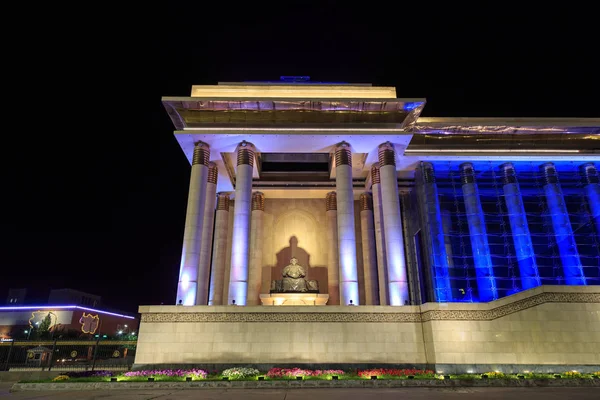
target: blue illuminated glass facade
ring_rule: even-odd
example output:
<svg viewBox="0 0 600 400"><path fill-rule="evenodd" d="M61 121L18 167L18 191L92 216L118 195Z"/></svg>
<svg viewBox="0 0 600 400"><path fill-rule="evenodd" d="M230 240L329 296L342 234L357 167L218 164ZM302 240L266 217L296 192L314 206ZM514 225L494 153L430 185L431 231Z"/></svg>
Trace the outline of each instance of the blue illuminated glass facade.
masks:
<svg viewBox="0 0 600 400"><path fill-rule="evenodd" d="M594 164L582 162L509 161L471 161L473 176L467 184L476 183L476 190L465 190L464 162L440 161L426 163L432 166L434 177L424 176L421 170L417 169L415 179L416 188L412 198L420 217L413 217L411 234L420 236L418 252L428 255L416 261L420 279L424 280L425 293L421 293L421 302L434 301L475 302L490 301L490 282L494 283L498 299L540 285L600 285L600 221L597 202L598 190L598 177ZM482 279L482 260L491 260L491 276ZM431 182L435 182L436 196L432 196ZM484 232L486 238L474 238L474 236ZM437 200L438 205L430 205Z"/></svg>

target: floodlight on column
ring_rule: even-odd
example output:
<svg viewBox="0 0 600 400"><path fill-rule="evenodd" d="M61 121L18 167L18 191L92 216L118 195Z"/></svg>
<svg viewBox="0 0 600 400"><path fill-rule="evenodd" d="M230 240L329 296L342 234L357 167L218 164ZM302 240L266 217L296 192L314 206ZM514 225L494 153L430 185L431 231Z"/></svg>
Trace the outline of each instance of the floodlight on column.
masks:
<svg viewBox="0 0 600 400"><path fill-rule="evenodd" d="M217 203L215 215L215 221L211 268L210 281L209 298L208 305L223 305L223 295L225 271L226 265L227 243L229 224L229 193L219 193L217 196Z"/></svg>
<svg viewBox="0 0 600 400"><path fill-rule="evenodd" d="M480 301L487 302L498 299L498 295L496 283L490 251L485 223L484 215L475 178L474 166L470 163L464 163L459 166L465 206L475 269L479 298Z"/></svg>
<svg viewBox="0 0 600 400"><path fill-rule="evenodd" d="M407 272L405 256L402 220L401 219L395 153L395 149L391 143L387 142L380 145L378 149L379 169L379 175L381 187L381 200L385 239L388 274L388 292L389 304L395 306L409 304L409 296Z"/></svg>
<svg viewBox="0 0 600 400"><path fill-rule="evenodd" d="M361 233L364 275L365 301L366 305L379 305L379 298L378 277L376 253L374 220L372 196L368 193L361 193L360 198Z"/></svg>
<svg viewBox="0 0 600 400"><path fill-rule="evenodd" d="M586 194L587 200L595 226L596 230L600 242L600 187L598 171L593 163L586 163L581 166L580 169L584 178L584 187Z"/></svg>
<svg viewBox="0 0 600 400"><path fill-rule="evenodd" d="M515 169L513 163L505 163L500 166L503 176L503 183L504 197L507 208L515 250L516 257L518 262L522 288L524 290L539 286L541 283L528 223L520 189L517 179Z"/></svg>
<svg viewBox="0 0 600 400"><path fill-rule="evenodd" d="M260 304L261 275L262 271L262 256L263 234L263 220L265 205L265 195L261 192L252 192L251 217L250 252L250 258L249 269L247 305L256 305Z"/></svg>
<svg viewBox="0 0 600 400"><path fill-rule="evenodd" d="M560 185L555 165L552 163L545 163L539 167L545 179L544 190L549 213L551 217L554 234L562 264L564 277L566 285L585 285L586 281L572 229L561 186Z"/></svg>
<svg viewBox="0 0 600 400"><path fill-rule="evenodd" d="M435 179L435 172L432 164L428 162L422 162L420 166L420 175L418 180L422 185L422 197L420 204L424 221L425 232L427 232L426 241L429 245L427 251L431 263L430 268L432 276L433 290L436 302L445 302L452 301L452 293L449 272L449 259L446 251L445 238L443 227L439 200L438 189Z"/></svg>
<svg viewBox="0 0 600 400"><path fill-rule="evenodd" d="M230 305L234 299L235 304L241 306L246 304L248 285L249 243L251 208L252 180L255 148L252 144L244 141L237 146L237 166L235 184L235 195L231 261L228 302Z"/></svg>
<svg viewBox="0 0 600 400"><path fill-rule="evenodd" d="M328 264L327 268L328 282L329 305L340 305L339 276L339 258L337 226L337 199L336 192L329 192L326 196L326 209L327 231Z"/></svg>
<svg viewBox="0 0 600 400"><path fill-rule="evenodd" d="M385 244L384 223L382 215L380 174L378 162L371 166L371 185L373 204L376 249L377 257L378 289L379 287L379 305L388 305L387 284L387 264Z"/></svg>
<svg viewBox="0 0 600 400"><path fill-rule="evenodd" d="M352 155L349 143L343 142L335 148L336 175L337 213L340 280L341 305L348 305L352 299L354 304L358 306L359 302L358 276L357 271L356 246L352 173Z"/></svg>
<svg viewBox="0 0 600 400"><path fill-rule="evenodd" d="M208 166L208 171L206 191L206 197L204 211L202 236L198 272L198 286L196 298L196 305L208 305L208 295L210 282L211 254L213 239L213 232L215 213L216 192L218 172L217 166L214 162L210 162Z"/></svg>
<svg viewBox="0 0 600 400"><path fill-rule="evenodd" d="M210 158L210 151L208 145L202 142L197 142L194 148L185 224L184 237L176 302L176 304L191 305L195 304L197 295L199 259L201 250L201 245L203 226L209 158Z"/></svg>

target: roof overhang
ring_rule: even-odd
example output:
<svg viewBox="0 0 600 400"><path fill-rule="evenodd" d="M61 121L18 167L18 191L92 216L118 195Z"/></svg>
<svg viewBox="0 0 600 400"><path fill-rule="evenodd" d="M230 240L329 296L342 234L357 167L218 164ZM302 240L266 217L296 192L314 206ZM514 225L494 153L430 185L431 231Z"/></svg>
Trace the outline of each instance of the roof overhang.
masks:
<svg viewBox="0 0 600 400"><path fill-rule="evenodd" d="M319 98L256 98L242 97L238 98L198 97L163 97L162 102L177 130L237 127L269 128L273 127L281 129L307 127L315 129L339 126L349 128L369 126L402 130L411 129L425 105L425 99Z"/></svg>

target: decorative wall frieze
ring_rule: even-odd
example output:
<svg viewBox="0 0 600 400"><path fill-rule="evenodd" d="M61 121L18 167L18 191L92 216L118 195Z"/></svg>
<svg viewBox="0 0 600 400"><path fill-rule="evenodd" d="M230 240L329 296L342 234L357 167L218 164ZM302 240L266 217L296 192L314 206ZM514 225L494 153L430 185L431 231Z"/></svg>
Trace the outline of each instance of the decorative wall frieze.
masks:
<svg viewBox="0 0 600 400"><path fill-rule="evenodd" d="M398 312L391 313L365 312L348 313L344 312L245 312L241 309L235 312L200 312L142 313L141 322L171 323L176 322L372 322L413 323L431 321L454 321L458 320L479 321L492 320L546 303L600 303L600 293L570 293L546 292L488 310L432 310L421 313L417 312L402 312L400 307Z"/></svg>
<svg viewBox="0 0 600 400"><path fill-rule="evenodd" d="M514 302L506 305L497 307L490 310L433 310L422 313L422 321L441 320L472 320L476 321L483 320L492 320L530 308L546 303L600 303L600 293L566 293L546 292Z"/></svg>
<svg viewBox="0 0 600 400"><path fill-rule="evenodd" d="M421 313L304 313L244 313L236 312L234 313L148 313L142 315L142 322L421 322Z"/></svg>

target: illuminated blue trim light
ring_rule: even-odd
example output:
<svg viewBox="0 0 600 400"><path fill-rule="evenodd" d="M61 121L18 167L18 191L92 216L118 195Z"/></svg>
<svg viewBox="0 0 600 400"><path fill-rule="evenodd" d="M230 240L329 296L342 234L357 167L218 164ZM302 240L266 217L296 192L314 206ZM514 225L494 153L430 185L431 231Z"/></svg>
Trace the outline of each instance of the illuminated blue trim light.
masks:
<svg viewBox="0 0 600 400"><path fill-rule="evenodd" d="M423 104L423 102L405 102L403 106L404 111L409 112L415 109Z"/></svg>
<svg viewBox="0 0 600 400"><path fill-rule="evenodd" d="M90 312L98 313L120 317L130 319L135 319L135 317L130 316L116 313L84 307L73 305L59 305L55 306L45 305L38 306L12 306L0 307L0 311L38 310L46 309L55 310L63 310L78 309Z"/></svg>

